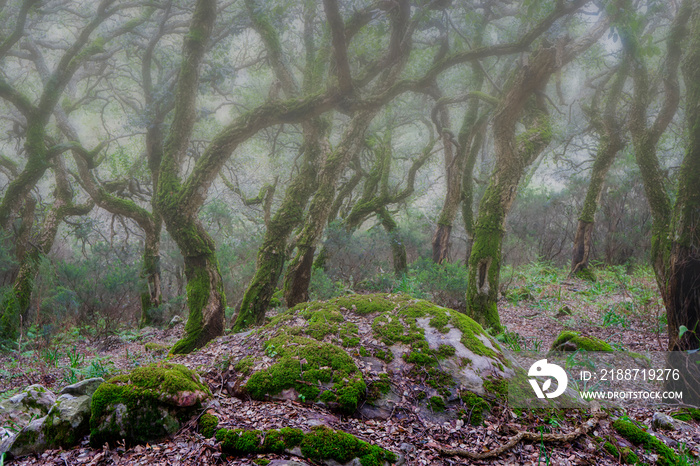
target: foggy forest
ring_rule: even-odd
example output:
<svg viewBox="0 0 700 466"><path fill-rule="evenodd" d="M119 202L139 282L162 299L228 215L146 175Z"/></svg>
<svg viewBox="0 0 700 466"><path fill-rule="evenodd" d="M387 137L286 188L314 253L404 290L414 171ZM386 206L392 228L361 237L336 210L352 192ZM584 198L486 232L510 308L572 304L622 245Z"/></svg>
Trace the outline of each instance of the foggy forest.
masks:
<svg viewBox="0 0 700 466"><path fill-rule="evenodd" d="M700 465L700 1L689 0L0 0L0 465L197 465L202 464L311 465Z"/></svg>

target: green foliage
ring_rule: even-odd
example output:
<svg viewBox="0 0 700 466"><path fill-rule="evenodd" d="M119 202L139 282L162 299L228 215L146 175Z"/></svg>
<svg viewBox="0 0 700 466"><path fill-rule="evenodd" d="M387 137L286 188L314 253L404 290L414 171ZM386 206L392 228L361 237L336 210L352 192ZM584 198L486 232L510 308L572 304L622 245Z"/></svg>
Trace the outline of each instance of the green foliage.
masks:
<svg viewBox="0 0 700 466"><path fill-rule="evenodd" d="M345 295L348 289L341 281L332 281L322 268L314 267L312 273L309 289L309 295L311 300L326 300Z"/></svg>

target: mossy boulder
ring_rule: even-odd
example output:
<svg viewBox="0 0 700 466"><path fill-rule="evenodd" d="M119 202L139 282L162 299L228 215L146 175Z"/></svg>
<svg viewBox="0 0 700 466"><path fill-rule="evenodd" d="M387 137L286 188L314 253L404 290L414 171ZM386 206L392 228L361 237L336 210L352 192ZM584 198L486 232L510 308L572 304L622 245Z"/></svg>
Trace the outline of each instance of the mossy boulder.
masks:
<svg viewBox="0 0 700 466"><path fill-rule="evenodd" d="M238 371L237 396L250 396L255 399L288 399L321 404L346 414L353 414L358 408L363 416L373 418L387 418L403 394L393 392L392 387L408 381L415 393L424 392L426 396L419 406L425 416L458 417L456 407L459 403L460 390L467 390L483 396L491 396L484 387L484 379L507 379L515 375L510 361L505 357L498 344L474 321L462 313L402 294L348 295L328 301L303 303L272 318L269 324L253 332L234 336L242 339L242 345L253 351L231 364ZM445 413L436 413L427 402L432 397L442 397L446 406Z"/></svg>
<svg viewBox="0 0 700 466"><path fill-rule="evenodd" d="M112 378L100 386L93 396L91 405L92 413L90 424L90 441L93 446L100 447L106 442L113 444L119 440L125 440L128 444L143 443L164 437L174 433L202 407L204 402L210 397L210 392L197 373L179 364L159 363L139 368L130 373Z"/></svg>
<svg viewBox="0 0 700 466"><path fill-rule="evenodd" d="M578 350L604 352L612 352L613 350L612 346L608 343L596 337L583 335L579 332L571 331L562 331L554 341L551 347L552 351L576 351Z"/></svg>
<svg viewBox="0 0 700 466"><path fill-rule="evenodd" d="M26 426L10 441L4 442L0 450L7 450L11 456L16 457L42 452L47 449L69 448L78 444L89 431L89 423L91 415L91 400L94 393L104 381L102 378L91 378L66 387L62 390L45 416L33 420Z"/></svg>

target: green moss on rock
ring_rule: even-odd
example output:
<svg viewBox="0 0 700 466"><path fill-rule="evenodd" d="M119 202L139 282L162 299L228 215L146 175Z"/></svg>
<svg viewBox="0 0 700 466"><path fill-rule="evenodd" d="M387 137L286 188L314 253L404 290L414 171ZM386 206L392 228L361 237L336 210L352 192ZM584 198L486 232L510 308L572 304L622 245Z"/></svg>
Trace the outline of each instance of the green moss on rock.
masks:
<svg viewBox="0 0 700 466"><path fill-rule="evenodd" d="M444 412L446 408L446 405L444 399L440 396L431 396L428 401L428 405L433 411L438 412Z"/></svg>
<svg viewBox="0 0 700 466"><path fill-rule="evenodd" d="M333 460L343 464L358 458L363 466L380 466L386 462L393 463L398 459L394 453L363 441L350 434L322 426L314 428L311 432L305 433L299 429L287 428L266 431L233 429L220 429L216 434L216 438L221 444L222 451L227 454L232 455L263 454L268 453L283 453L296 447L300 447L301 453L305 458L318 461Z"/></svg>
<svg viewBox="0 0 700 466"><path fill-rule="evenodd" d="M700 421L700 409L692 408L686 408L682 410L672 413L671 412L671 416L676 419L686 422L695 421Z"/></svg>
<svg viewBox="0 0 700 466"><path fill-rule="evenodd" d="M460 392L460 397L465 406L463 416L467 422L468 422L472 425L477 426L482 425L483 421L483 413L490 411L491 407L489 403L474 393L467 391Z"/></svg>
<svg viewBox="0 0 700 466"><path fill-rule="evenodd" d="M613 350L612 346L603 340L590 336L583 336L580 332L568 331L562 331L552 344L552 350L559 351L574 351L579 350L605 352L612 352Z"/></svg>
<svg viewBox="0 0 700 466"><path fill-rule="evenodd" d="M139 368L128 374L117 376L100 385L92 397L91 408L92 414L90 422L91 442L93 446L100 447L106 442L113 443L123 439L130 444L147 442L173 433L201 407L201 402L211 395L208 388L201 382L197 374L181 365L168 363L161 363Z"/></svg>
<svg viewBox="0 0 700 466"><path fill-rule="evenodd" d="M212 414L208 413L204 413L200 418L198 423L200 432L204 437L209 438L213 437L216 432L216 428L218 425L219 421L218 417Z"/></svg>
<svg viewBox="0 0 700 466"><path fill-rule="evenodd" d="M359 458L362 466L380 466L386 462L393 463L397 461L396 455L382 448L360 440L350 434L325 427L319 426L304 436L301 445L302 454L307 458L314 460L327 460L331 459L343 464L355 458Z"/></svg>
<svg viewBox="0 0 700 466"><path fill-rule="evenodd" d="M645 449L656 452L658 456L657 464L664 466L671 466L679 464L679 459L675 452L661 441L629 421L619 419L613 422L614 429L623 437L634 444L643 446Z"/></svg>
<svg viewBox="0 0 700 466"><path fill-rule="evenodd" d="M361 373L346 351L330 343L325 343L309 338L290 335L282 331L279 335L267 341L264 346L268 355L274 355L277 362L270 367L252 374L245 387L252 398L261 400L270 395L275 395L286 389L293 388L308 401L315 401L321 393L319 385L334 395L324 395L324 400L329 403L336 404L340 410L348 414L354 412L359 402L364 398L366 386Z"/></svg>

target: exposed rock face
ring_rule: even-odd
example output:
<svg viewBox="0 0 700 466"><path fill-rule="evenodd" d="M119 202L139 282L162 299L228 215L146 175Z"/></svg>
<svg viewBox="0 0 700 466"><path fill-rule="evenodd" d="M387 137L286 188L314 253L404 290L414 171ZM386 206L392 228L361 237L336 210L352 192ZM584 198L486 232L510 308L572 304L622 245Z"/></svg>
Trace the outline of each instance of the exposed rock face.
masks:
<svg viewBox="0 0 700 466"><path fill-rule="evenodd" d="M102 378L93 378L65 387L57 398L49 391L39 392L44 400L55 399L55 401L47 412L45 416L34 419L17 434L3 441L0 451L6 451L12 456L17 457L40 452L50 448L68 448L78 444L83 437L89 432L90 406L93 394L104 381ZM31 386L25 392L31 390L36 391L36 386Z"/></svg>
<svg viewBox="0 0 700 466"><path fill-rule="evenodd" d="M251 349L251 355L230 362L239 376L230 391L239 396L250 396L256 399L292 399L316 403L349 415L359 411L363 417L385 419L392 415L401 416L401 410L396 409L402 400L412 399L419 408L421 416L440 420L462 416L457 406L463 403L463 394L470 393L478 395L469 398L480 406L489 407L479 396L493 399L504 394L504 381L515 377L517 367L505 357L498 344L474 321L462 313L404 295L376 294L347 296L326 302L303 303L277 316L265 327L249 333L232 336Z"/></svg>
<svg viewBox="0 0 700 466"><path fill-rule="evenodd" d="M19 426L24 426L28 424L30 420L45 416L53 405L56 399L54 394L41 385L35 384L24 389L23 391L0 403L0 420L5 424L13 424Z"/></svg>
<svg viewBox="0 0 700 466"><path fill-rule="evenodd" d="M117 441L123 439L128 443L145 443L174 433L195 413L210 396L209 389L202 382L197 373L177 364L161 363L146 367L138 368L130 373L112 378L98 388L91 402L92 416L90 423L91 442L96 448L107 442L113 444Z"/></svg>

